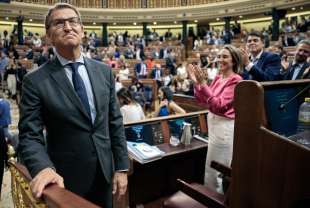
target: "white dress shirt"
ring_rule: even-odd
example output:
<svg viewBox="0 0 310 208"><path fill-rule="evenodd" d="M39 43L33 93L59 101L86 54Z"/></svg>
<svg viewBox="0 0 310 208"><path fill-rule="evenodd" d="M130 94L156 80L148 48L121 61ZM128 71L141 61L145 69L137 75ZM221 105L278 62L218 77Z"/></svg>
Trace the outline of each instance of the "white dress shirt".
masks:
<svg viewBox="0 0 310 208"><path fill-rule="evenodd" d="M84 83L87 95L88 101L90 108L92 122L94 123L96 116L96 110L94 100L94 96L92 91L92 87L86 68L84 64L84 59L82 53L81 53L80 57L74 61L75 62L83 63L78 66L78 72L82 79ZM66 74L69 80L73 87L72 76L72 71L71 67L66 64L72 63L74 62L69 60L68 60L63 57L57 52L55 48L54 47L54 52L56 55L62 66L64 67L65 71Z"/></svg>

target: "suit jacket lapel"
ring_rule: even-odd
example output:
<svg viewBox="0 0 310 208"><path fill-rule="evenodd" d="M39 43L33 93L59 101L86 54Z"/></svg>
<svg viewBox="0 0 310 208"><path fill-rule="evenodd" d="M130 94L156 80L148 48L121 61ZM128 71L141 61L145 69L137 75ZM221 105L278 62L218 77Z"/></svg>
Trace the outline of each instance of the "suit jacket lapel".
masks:
<svg viewBox="0 0 310 208"><path fill-rule="evenodd" d="M289 70L288 75L288 79L291 80L292 80L294 72L294 69L293 64L294 63L290 62L288 68Z"/></svg>
<svg viewBox="0 0 310 208"><path fill-rule="evenodd" d="M306 68L309 67L309 66L310 65L305 62L302 67L297 76L296 79L302 79L303 78L303 74Z"/></svg>
<svg viewBox="0 0 310 208"><path fill-rule="evenodd" d="M83 107L81 102L74 89L72 85L66 75L64 67L60 64L59 60L55 57L51 62L50 60L50 64L47 64L48 70L49 73L52 78L58 85L71 101L81 112L83 114L89 119L90 119L86 111Z"/></svg>
<svg viewBox="0 0 310 208"><path fill-rule="evenodd" d="M100 98L99 93L100 95L99 90L100 90L99 87L98 87L101 82L99 73L100 68L96 67L98 66L93 64L86 58L84 58L84 63L88 73L91 84L94 97L94 101L96 110L97 111L95 120L94 124L95 124L98 118L99 108L99 100Z"/></svg>
<svg viewBox="0 0 310 208"><path fill-rule="evenodd" d="M260 68L262 67L263 63L265 60L266 53L264 52L263 52L257 61L256 64L257 67Z"/></svg>

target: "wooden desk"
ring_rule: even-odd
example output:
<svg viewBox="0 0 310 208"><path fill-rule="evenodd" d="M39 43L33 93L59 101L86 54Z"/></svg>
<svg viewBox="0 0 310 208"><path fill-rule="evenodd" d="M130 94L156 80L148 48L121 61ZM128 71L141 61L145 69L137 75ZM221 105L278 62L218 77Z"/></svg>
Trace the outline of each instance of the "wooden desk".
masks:
<svg viewBox="0 0 310 208"><path fill-rule="evenodd" d="M310 85L310 79L306 80L283 81L259 83L254 81L243 81L238 84L235 91L235 98L234 102L236 115L235 122L234 148L232 164L232 182L229 208L293 208L310 207L310 168L309 164L310 158L310 149L297 143L293 142L286 137L279 134L294 124L291 122L281 122L282 126L276 128L279 133L275 133L275 130L267 128L266 123L273 129L276 123L293 116L288 114L293 114L298 111L299 105L295 103L296 99L287 104L288 99L289 100L303 89ZM281 99L276 99L276 96L270 96L269 92L276 89L281 91ZM286 111L277 110L279 103L287 103ZM273 99L280 102L276 104L274 109L267 101ZM289 96L282 92L283 89L288 92L296 89L296 93L289 94ZM297 100L301 97L306 97L310 96L308 89L303 96L301 93ZM273 122L272 116L267 114L277 115Z"/></svg>
<svg viewBox="0 0 310 208"><path fill-rule="evenodd" d="M194 96L185 95L181 94L174 94L173 98L174 102L175 102L188 112L194 112L204 110L207 108L205 106L199 105L199 104Z"/></svg>
<svg viewBox="0 0 310 208"><path fill-rule="evenodd" d="M133 161L132 166L132 173L129 177L128 181L129 197L129 205L133 206L138 204L142 204L150 202L162 197L170 195L178 190L176 186L176 180L180 178L186 181L191 182L203 183L204 179L205 163L207 148L207 144L203 142L193 139L191 145L185 146L181 145L174 147L166 143L157 146L167 154L159 160L144 164L140 164L138 161Z"/></svg>

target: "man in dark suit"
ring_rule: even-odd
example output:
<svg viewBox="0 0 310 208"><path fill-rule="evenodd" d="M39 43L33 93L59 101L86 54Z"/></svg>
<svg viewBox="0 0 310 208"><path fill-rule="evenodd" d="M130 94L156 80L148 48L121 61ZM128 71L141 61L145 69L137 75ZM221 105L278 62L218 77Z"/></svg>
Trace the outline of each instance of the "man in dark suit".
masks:
<svg viewBox="0 0 310 208"><path fill-rule="evenodd" d="M134 68L136 74L136 78L137 77L140 79L144 79L146 78L148 73L147 70L147 66L144 62L144 59L141 59L140 62L135 65Z"/></svg>
<svg viewBox="0 0 310 208"><path fill-rule="evenodd" d="M4 134L3 128L0 127L0 201L1 199L1 191L3 179L5 164L5 162L7 158L6 154L7 154L6 142Z"/></svg>
<svg viewBox="0 0 310 208"><path fill-rule="evenodd" d="M4 134L6 139L10 142L12 142L13 137L9 131L9 125L11 124L11 120L10 103L5 99L4 98L2 93L0 93L0 127L3 128Z"/></svg>
<svg viewBox="0 0 310 208"><path fill-rule="evenodd" d="M246 46L246 50L241 49L242 54L243 58L243 63L245 66L243 77L245 79L252 79L258 81L272 81L281 79L280 71L281 67L281 61L279 55L267 52L264 51L264 46L263 37L261 33L257 32L252 32L248 34L247 39Z"/></svg>
<svg viewBox="0 0 310 208"><path fill-rule="evenodd" d="M161 87L163 75L163 69L162 69L160 64L156 64L154 68L152 70L150 74L151 78L155 80L156 80L158 87Z"/></svg>
<svg viewBox="0 0 310 208"><path fill-rule="evenodd" d="M307 61L307 60L310 56L310 41L308 40L303 40L298 43L298 44L295 55L294 60L292 63L282 62L283 75L283 79L286 80L306 79L310 79L310 65Z"/></svg>
<svg viewBox="0 0 310 208"><path fill-rule="evenodd" d="M31 188L34 195L40 197L45 186L51 183L55 183L97 204L106 208L112 207L112 194L121 195L125 193L127 185L127 172L129 165L127 149L122 118L116 98L113 74L109 67L99 62L83 57L81 50L81 45L84 32L79 12L72 5L60 3L50 9L45 20L46 33L54 48L55 55L53 59L24 77L20 110L21 115L19 123L20 154L32 177ZM46 140L43 136L44 128L46 132Z"/></svg>

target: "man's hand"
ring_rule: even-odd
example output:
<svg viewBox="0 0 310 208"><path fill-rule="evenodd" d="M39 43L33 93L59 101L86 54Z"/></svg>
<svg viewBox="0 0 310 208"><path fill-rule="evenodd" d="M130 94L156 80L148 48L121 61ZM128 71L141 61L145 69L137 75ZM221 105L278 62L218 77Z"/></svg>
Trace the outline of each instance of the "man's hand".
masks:
<svg viewBox="0 0 310 208"><path fill-rule="evenodd" d="M306 73L307 75L310 70L310 67L307 67L304 71L303 75L302 76L303 79L307 79L307 77L305 77Z"/></svg>
<svg viewBox="0 0 310 208"><path fill-rule="evenodd" d="M161 101L159 107L168 106L168 101L169 100L165 99Z"/></svg>
<svg viewBox="0 0 310 208"><path fill-rule="evenodd" d="M118 199L123 195L126 193L127 185L127 172L115 172L113 178L113 189L112 191L113 195L116 194Z"/></svg>
<svg viewBox="0 0 310 208"><path fill-rule="evenodd" d="M289 62L284 58L282 58L281 63L282 68L284 71L288 71L287 70L289 66Z"/></svg>
<svg viewBox="0 0 310 208"><path fill-rule="evenodd" d="M244 65L245 66L246 66L250 63L249 56L248 52L244 49L240 48L241 55L242 57L242 61Z"/></svg>
<svg viewBox="0 0 310 208"><path fill-rule="evenodd" d="M33 179L30 184L31 189L33 194L36 198L40 198L44 189L47 185L51 183L55 183L62 188L64 188L64 185L63 178L59 175L51 168L46 168L42 170L41 170Z"/></svg>

